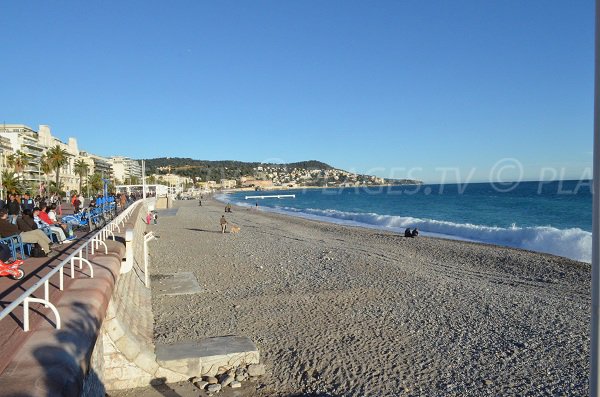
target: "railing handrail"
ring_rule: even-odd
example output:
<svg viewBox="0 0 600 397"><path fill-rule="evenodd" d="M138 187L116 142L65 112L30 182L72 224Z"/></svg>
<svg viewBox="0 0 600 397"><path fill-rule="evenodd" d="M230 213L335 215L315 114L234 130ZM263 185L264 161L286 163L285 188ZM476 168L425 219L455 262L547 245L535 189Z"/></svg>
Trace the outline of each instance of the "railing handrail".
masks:
<svg viewBox="0 0 600 397"><path fill-rule="evenodd" d="M78 255L91 244L95 244L97 236L103 233L104 229L109 227L112 223L118 223L143 201L144 200L138 200L124 210L110 222L97 232L76 250L72 253L51 271L39 280L31 287L24 292L9 305L0 312L0 321L8 315L41 287L48 282L51 277L59 272Z"/></svg>

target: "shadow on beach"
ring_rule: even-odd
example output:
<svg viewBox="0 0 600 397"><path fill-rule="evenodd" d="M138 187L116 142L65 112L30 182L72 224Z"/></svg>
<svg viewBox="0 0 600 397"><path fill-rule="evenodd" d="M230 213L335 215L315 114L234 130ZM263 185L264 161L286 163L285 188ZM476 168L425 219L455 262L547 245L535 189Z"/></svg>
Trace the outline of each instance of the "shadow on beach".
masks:
<svg viewBox="0 0 600 397"><path fill-rule="evenodd" d="M211 233L217 233L221 234L221 231L217 230L211 230L195 228L187 228L186 230L202 232Z"/></svg>

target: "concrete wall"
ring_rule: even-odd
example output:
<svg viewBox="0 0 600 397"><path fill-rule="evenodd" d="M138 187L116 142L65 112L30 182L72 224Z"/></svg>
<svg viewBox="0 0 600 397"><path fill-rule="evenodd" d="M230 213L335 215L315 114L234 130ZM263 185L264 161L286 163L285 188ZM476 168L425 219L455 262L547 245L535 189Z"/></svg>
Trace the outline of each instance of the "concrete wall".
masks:
<svg viewBox="0 0 600 397"><path fill-rule="evenodd" d="M187 375L176 373L160 367L157 363L153 341L153 318L151 302L151 292L145 285L143 240L146 226L144 219L149 207L143 204L130 219L124 228L132 228L134 232L133 246L134 262L132 271L120 275L112 295L102 327L91 357L92 376L85 382L90 387L83 387L90 392L85 396L93 396L98 388L94 387L94 374L106 390L116 390L147 386L154 380L174 382L187 379Z"/></svg>

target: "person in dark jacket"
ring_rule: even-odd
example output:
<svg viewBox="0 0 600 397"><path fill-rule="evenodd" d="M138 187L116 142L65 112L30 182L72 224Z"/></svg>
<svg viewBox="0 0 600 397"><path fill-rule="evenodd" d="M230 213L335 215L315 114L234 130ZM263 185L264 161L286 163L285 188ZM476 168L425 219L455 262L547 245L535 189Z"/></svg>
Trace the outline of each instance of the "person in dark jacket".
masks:
<svg viewBox="0 0 600 397"><path fill-rule="evenodd" d="M15 224L18 216L20 212L20 204L17 200L16 196L12 193L9 197L9 201L7 205L8 218L10 222L10 223Z"/></svg>
<svg viewBox="0 0 600 397"><path fill-rule="evenodd" d="M22 217L17 219L17 225L19 229L21 232L34 230L38 229L38 227L33 218L32 210L23 210Z"/></svg>
<svg viewBox="0 0 600 397"><path fill-rule="evenodd" d="M408 228L405 230L404 237L412 237L412 233L410 228Z"/></svg>

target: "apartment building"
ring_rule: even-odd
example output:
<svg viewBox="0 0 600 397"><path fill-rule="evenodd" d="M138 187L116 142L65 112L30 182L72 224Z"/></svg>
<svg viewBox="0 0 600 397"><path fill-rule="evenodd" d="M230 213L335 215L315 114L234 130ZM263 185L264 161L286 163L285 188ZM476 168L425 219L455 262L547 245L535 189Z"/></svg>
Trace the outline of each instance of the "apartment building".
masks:
<svg viewBox="0 0 600 397"><path fill-rule="evenodd" d="M113 174L114 179L123 183L128 179L132 178L138 178L141 183L142 171L140 163L136 161L126 157L119 156L115 156L110 158Z"/></svg>

